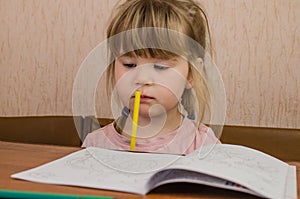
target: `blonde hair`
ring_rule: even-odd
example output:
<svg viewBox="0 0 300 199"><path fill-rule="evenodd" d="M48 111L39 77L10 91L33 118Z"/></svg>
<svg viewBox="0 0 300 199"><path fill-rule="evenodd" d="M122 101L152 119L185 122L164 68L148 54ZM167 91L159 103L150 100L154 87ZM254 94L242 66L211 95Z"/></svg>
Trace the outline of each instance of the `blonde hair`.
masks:
<svg viewBox="0 0 300 199"><path fill-rule="evenodd" d="M126 35L121 38L122 41L117 40L113 40L109 42L110 55L112 58L120 56L122 52L129 53L133 53L138 56L145 57L149 56L163 58L169 58L180 55L184 57L189 61L190 59L196 60L200 58L204 61L205 55L205 51L211 51L210 32L206 15L201 5L193 0L128 0L118 7L115 15L112 19L107 30L107 37L110 38L125 31L149 27L159 28L150 38L147 33L139 35L133 38L126 37ZM198 115L197 120L198 126L202 121L207 110L210 114L210 95L205 76L205 66L200 71L189 62L189 71L188 78L192 80L192 87L194 91L190 90L186 90L183 94L181 103L189 115L195 116ZM162 38L160 30L170 30L178 32L185 35L200 44L202 49L197 48L197 52L189 52L195 50L188 46L185 39L177 39L164 37ZM114 76L114 60L107 69L107 91L111 92L115 81ZM171 49L176 49L176 53L166 50L165 45L169 45ZM144 48L150 43L155 43L155 48ZM197 104L197 110L195 111L195 104Z"/></svg>

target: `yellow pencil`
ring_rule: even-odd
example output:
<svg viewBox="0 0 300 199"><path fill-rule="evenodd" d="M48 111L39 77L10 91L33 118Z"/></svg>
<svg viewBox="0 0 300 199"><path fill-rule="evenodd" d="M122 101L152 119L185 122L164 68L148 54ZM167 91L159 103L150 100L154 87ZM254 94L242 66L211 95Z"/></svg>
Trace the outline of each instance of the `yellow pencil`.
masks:
<svg viewBox="0 0 300 199"><path fill-rule="evenodd" d="M139 110L140 102L140 95L141 93L138 89L135 93L134 107L133 114L132 127L132 131L130 147L130 151L134 151L135 150L136 136L138 121Z"/></svg>

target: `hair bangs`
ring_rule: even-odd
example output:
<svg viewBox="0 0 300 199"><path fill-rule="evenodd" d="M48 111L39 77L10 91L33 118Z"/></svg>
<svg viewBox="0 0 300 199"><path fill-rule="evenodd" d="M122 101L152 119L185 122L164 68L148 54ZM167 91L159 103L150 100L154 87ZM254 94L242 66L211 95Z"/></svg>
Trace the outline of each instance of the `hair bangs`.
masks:
<svg viewBox="0 0 300 199"><path fill-rule="evenodd" d="M133 52L137 56L143 57L162 58L168 58L176 56L181 56L187 59L194 57L200 57L191 52L199 52L199 49L195 51L195 46L189 37L178 32L172 30L152 27L141 28L128 30L120 33L114 36L109 42L109 49L111 53L112 57L116 57Z"/></svg>

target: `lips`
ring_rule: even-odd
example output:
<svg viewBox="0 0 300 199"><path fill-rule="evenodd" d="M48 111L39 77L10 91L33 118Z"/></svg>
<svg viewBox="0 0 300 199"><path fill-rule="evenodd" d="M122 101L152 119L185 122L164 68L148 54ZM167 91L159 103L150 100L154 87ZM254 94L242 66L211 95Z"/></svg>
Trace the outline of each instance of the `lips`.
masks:
<svg viewBox="0 0 300 199"><path fill-rule="evenodd" d="M154 97L149 96L145 95L141 95L141 99L154 99Z"/></svg>
<svg viewBox="0 0 300 199"><path fill-rule="evenodd" d="M143 101L152 100L156 98L146 95L142 94L140 97L140 101ZM134 96L130 97L134 99L136 97Z"/></svg>

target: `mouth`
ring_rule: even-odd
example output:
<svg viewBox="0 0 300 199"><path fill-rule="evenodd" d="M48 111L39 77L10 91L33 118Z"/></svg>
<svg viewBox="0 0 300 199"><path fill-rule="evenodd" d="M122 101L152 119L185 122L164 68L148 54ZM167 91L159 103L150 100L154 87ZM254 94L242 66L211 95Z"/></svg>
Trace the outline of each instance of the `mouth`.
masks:
<svg viewBox="0 0 300 199"><path fill-rule="evenodd" d="M142 95L144 94L140 95L140 100L143 101L152 100L156 98L146 95ZM135 99L135 96L130 97L133 99Z"/></svg>
<svg viewBox="0 0 300 199"><path fill-rule="evenodd" d="M156 99L153 97L145 95L141 95L141 99Z"/></svg>

